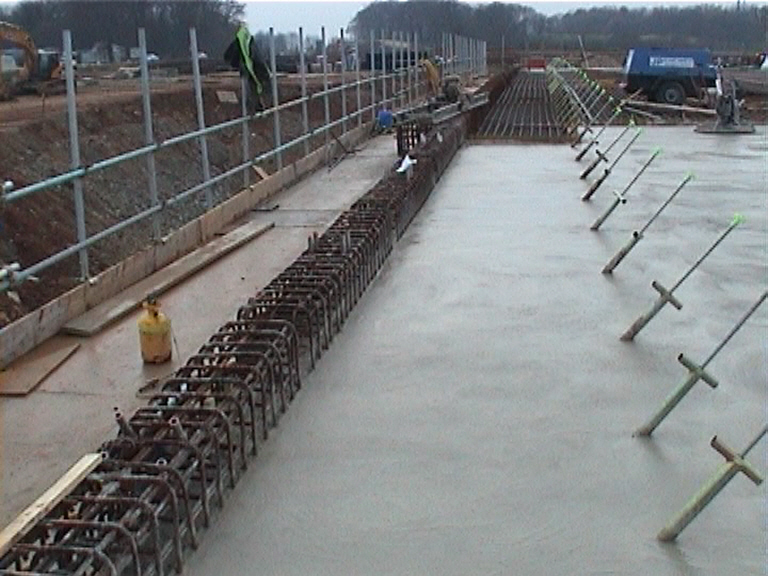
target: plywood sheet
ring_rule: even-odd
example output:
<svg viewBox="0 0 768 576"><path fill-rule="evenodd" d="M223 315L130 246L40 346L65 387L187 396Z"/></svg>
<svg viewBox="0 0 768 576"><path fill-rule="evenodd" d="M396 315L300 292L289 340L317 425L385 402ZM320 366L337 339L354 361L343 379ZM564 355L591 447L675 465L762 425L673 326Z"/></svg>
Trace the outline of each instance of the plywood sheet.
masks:
<svg viewBox="0 0 768 576"><path fill-rule="evenodd" d="M0 372L0 395L15 396L25 396L33 390L80 348L80 344L69 338L53 338L17 360Z"/></svg>

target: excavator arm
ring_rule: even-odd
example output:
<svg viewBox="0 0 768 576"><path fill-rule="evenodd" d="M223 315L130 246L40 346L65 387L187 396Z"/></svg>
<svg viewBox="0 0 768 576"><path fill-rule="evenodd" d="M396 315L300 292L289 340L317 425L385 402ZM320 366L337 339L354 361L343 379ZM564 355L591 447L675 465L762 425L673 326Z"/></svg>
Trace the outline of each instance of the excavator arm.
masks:
<svg viewBox="0 0 768 576"><path fill-rule="evenodd" d="M424 69L424 72L434 97L438 97L440 94L440 75L436 66L428 59L424 59L421 63Z"/></svg>
<svg viewBox="0 0 768 576"><path fill-rule="evenodd" d="M0 57L9 49L15 48L22 50L23 56L23 65L20 70L15 70L15 76L6 72L2 66L2 59L0 59L0 97L4 96L10 96L11 84L17 84L25 82L33 76L37 65L37 50L34 42L29 34L23 29L15 25L6 22L0 21Z"/></svg>

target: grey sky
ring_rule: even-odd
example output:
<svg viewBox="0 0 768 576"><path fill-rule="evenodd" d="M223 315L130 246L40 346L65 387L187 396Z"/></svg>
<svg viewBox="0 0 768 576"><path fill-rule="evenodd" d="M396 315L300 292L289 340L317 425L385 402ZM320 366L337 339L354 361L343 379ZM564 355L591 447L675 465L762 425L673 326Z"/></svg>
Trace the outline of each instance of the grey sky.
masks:
<svg viewBox="0 0 768 576"><path fill-rule="evenodd" d="M321 26L326 26L326 33L329 37L338 35L341 28L345 28L358 11L365 7L370 2L308 2L304 1L274 2L251 1L246 3L246 16L249 29L253 33L259 30L267 30L270 26L274 27L276 32L297 31L300 25L304 28L305 35L319 36Z"/></svg>

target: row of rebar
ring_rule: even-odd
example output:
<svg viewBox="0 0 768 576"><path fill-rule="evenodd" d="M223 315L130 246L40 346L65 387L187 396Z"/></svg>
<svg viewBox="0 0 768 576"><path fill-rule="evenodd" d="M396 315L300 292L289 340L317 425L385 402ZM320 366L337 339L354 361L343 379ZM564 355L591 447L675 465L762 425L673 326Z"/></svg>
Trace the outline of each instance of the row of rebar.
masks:
<svg viewBox="0 0 768 576"><path fill-rule="evenodd" d="M571 137L578 126L587 126L608 121L617 103L599 84L593 81L581 70L560 59L555 59L543 70L526 70L518 72L511 83L507 85L484 120L478 132L481 138L516 139L530 141L561 141Z"/></svg>
<svg viewBox="0 0 768 576"><path fill-rule="evenodd" d="M238 309L234 319L223 324L172 376L162 382L147 404L128 418L115 408L118 435L100 446L101 461L69 491L0 559L0 575L163 575L175 570L181 574L186 551L197 548L202 530L210 525L215 510L223 507L227 490L233 489L300 388L302 368L314 366L381 267L461 143L464 129L461 121L431 133L423 146L415 152L419 165L403 175L393 171L335 220L326 232L309 237L308 247L292 264Z"/></svg>
<svg viewBox="0 0 768 576"><path fill-rule="evenodd" d="M580 126L584 126L586 131L590 130L592 125L607 123L611 119L613 112L621 106L601 85L593 80L581 69L572 65L563 59L555 58L546 66L547 87L558 123L562 129L566 137L571 138ZM580 140L583 134L576 136Z"/></svg>
<svg viewBox="0 0 768 576"><path fill-rule="evenodd" d="M485 118L478 132L479 136L485 138L509 138L525 140L535 140L550 141L562 138L563 130L557 118L550 93L547 89L546 78L543 73L520 71L504 90Z"/></svg>

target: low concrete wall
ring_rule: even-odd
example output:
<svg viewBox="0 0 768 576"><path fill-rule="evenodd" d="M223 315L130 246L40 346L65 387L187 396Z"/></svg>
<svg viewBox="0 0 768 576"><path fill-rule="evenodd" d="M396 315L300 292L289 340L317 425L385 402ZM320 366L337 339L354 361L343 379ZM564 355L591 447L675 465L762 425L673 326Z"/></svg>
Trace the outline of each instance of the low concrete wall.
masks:
<svg viewBox="0 0 768 576"><path fill-rule="evenodd" d="M210 241L225 227L248 213L253 207L317 169L326 159L326 149L322 147L276 173L244 190L173 232L160 243L133 255L106 270L87 282L80 285L0 330L0 369L14 360L57 333L69 321L188 253ZM372 126L368 123L351 131L340 138L345 146L351 147L368 138Z"/></svg>

